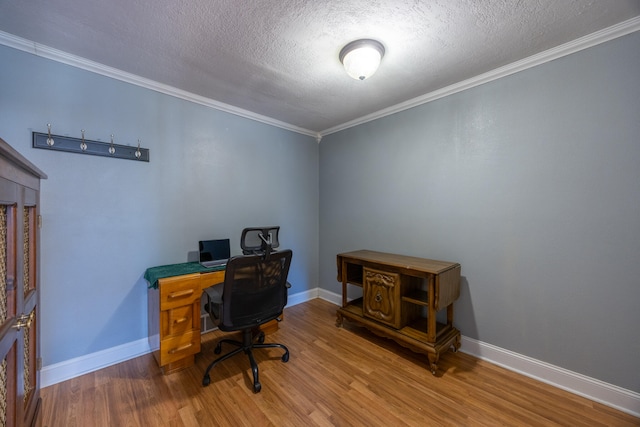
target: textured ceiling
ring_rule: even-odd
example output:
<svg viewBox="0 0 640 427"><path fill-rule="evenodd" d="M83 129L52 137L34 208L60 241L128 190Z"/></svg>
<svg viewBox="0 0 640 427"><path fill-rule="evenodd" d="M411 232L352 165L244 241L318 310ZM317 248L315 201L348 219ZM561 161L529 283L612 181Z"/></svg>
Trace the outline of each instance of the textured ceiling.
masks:
<svg viewBox="0 0 640 427"><path fill-rule="evenodd" d="M276 120L313 133L321 133L366 116L563 44L640 15L640 0L444 0L422 1L396 0L84 0L0 0L0 31L209 99ZM358 81L347 76L338 59L340 48L358 38L375 38L384 44L386 53L378 72L368 80Z"/></svg>

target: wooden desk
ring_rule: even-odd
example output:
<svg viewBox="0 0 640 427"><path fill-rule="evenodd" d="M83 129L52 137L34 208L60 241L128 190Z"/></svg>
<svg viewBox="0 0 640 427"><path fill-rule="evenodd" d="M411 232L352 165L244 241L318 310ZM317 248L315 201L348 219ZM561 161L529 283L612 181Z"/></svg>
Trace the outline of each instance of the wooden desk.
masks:
<svg viewBox="0 0 640 427"><path fill-rule="evenodd" d="M337 326L342 326L344 318L353 321L369 329L378 335L390 338L402 345L418 352L427 353L431 372L436 373L439 355L450 348L456 351L460 346L460 333L453 325L453 302L460 296L460 264L363 250L337 255L338 280L342 282L342 306L337 312ZM348 285L353 285L362 288L362 298L348 299ZM446 324L437 322L437 312L445 307L447 311Z"/></svg>
<svg viewBox="0 0 640 427"><path fill-rule="evenodd" d="M171 373L193 365L195 360L195 354L199 353L201 333L200 327L201 297L203 290L211 286L224 282L225 272L223 267L215 271L199 268L195 263L175 264L176 271L195 271L191 273L158 278L151 274L159 269L166 269L169 275L172 266L157 267L146 271L145 277L150 283L148 290L148 337L150 346L157 362L165 374ZM270 333L278 329L277 321L273 320L262 326L261 330L266 333Z"/></svg>

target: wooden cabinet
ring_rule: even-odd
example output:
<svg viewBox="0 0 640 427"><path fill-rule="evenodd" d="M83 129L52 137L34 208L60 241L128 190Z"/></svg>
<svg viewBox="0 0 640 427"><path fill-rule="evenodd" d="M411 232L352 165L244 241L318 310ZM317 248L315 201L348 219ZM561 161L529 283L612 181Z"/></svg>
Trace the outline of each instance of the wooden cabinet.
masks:
<svg viewBox="0 0 640 427"><path fill-rule="evenodd" d="M40 287L39 260L39 212L40 180L47 176L0 138L0 426L10 427L37 426L41 424L40 371L40 345L39 335L40 322L39 293Z"/></svg>
<svg viewBox="0 0 640 427"><path fill-rule="evenodd" d="M453 303L459 297L461 264L364 250L340 254L337 257L338 279L342 284L342 306L337 312L337 325L342 326L344 318L366 327L375 333L392 339L402 345L427 355L431 372L436 373L438 360L441 353L451 348L455 351L460 348L460 333L453 325ZM350 298L349 293L351 287L361 288L362 297ZM446 321L439 322L437 318L438 312L446 308Z"/></svg>

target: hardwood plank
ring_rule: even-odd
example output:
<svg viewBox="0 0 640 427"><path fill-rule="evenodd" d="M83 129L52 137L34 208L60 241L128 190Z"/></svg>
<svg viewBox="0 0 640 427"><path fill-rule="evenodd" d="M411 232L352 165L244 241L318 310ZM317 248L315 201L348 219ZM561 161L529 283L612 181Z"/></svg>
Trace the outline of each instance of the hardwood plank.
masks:
<svg viewBox="0 0 640 427"><path fill-rule="evenodd" d="M163 375L150 354L42 389L44 427L161 426L181 427L202 426L340 426L363 425L413 426L422 425L467 426L524 425L547 426L639 426L640 419L515 373L462 353L444 353L440 359L438 376L430 374L427 357L347 322L343 328L335 328L335 313L338 307L320 298L286 309L286 321L281 323L278 331L267 336L267 341L283 343L289 347L291 355L288 363L282 363L280 349L256 350L255 356L260 368L261 393L253 395L251 370L247 357L241 353L212 369L210 386L202 388L201 382L204 369L216 356L213 351L218 338L228 335L217 330L203 336L201 352L196 357L194 366L169 375Z"/></svg>

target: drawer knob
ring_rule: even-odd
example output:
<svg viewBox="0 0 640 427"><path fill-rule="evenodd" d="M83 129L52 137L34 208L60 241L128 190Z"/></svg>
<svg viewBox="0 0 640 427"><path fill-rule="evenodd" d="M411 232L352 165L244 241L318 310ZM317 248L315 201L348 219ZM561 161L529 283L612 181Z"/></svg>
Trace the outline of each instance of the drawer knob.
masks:
<svg viewBox="0 0 640 427"><path fill-rule="evenodd" d="M380 292L379 291L376 293L375 300L377 302L381 302L382 300L382 296Z"/></svg>

